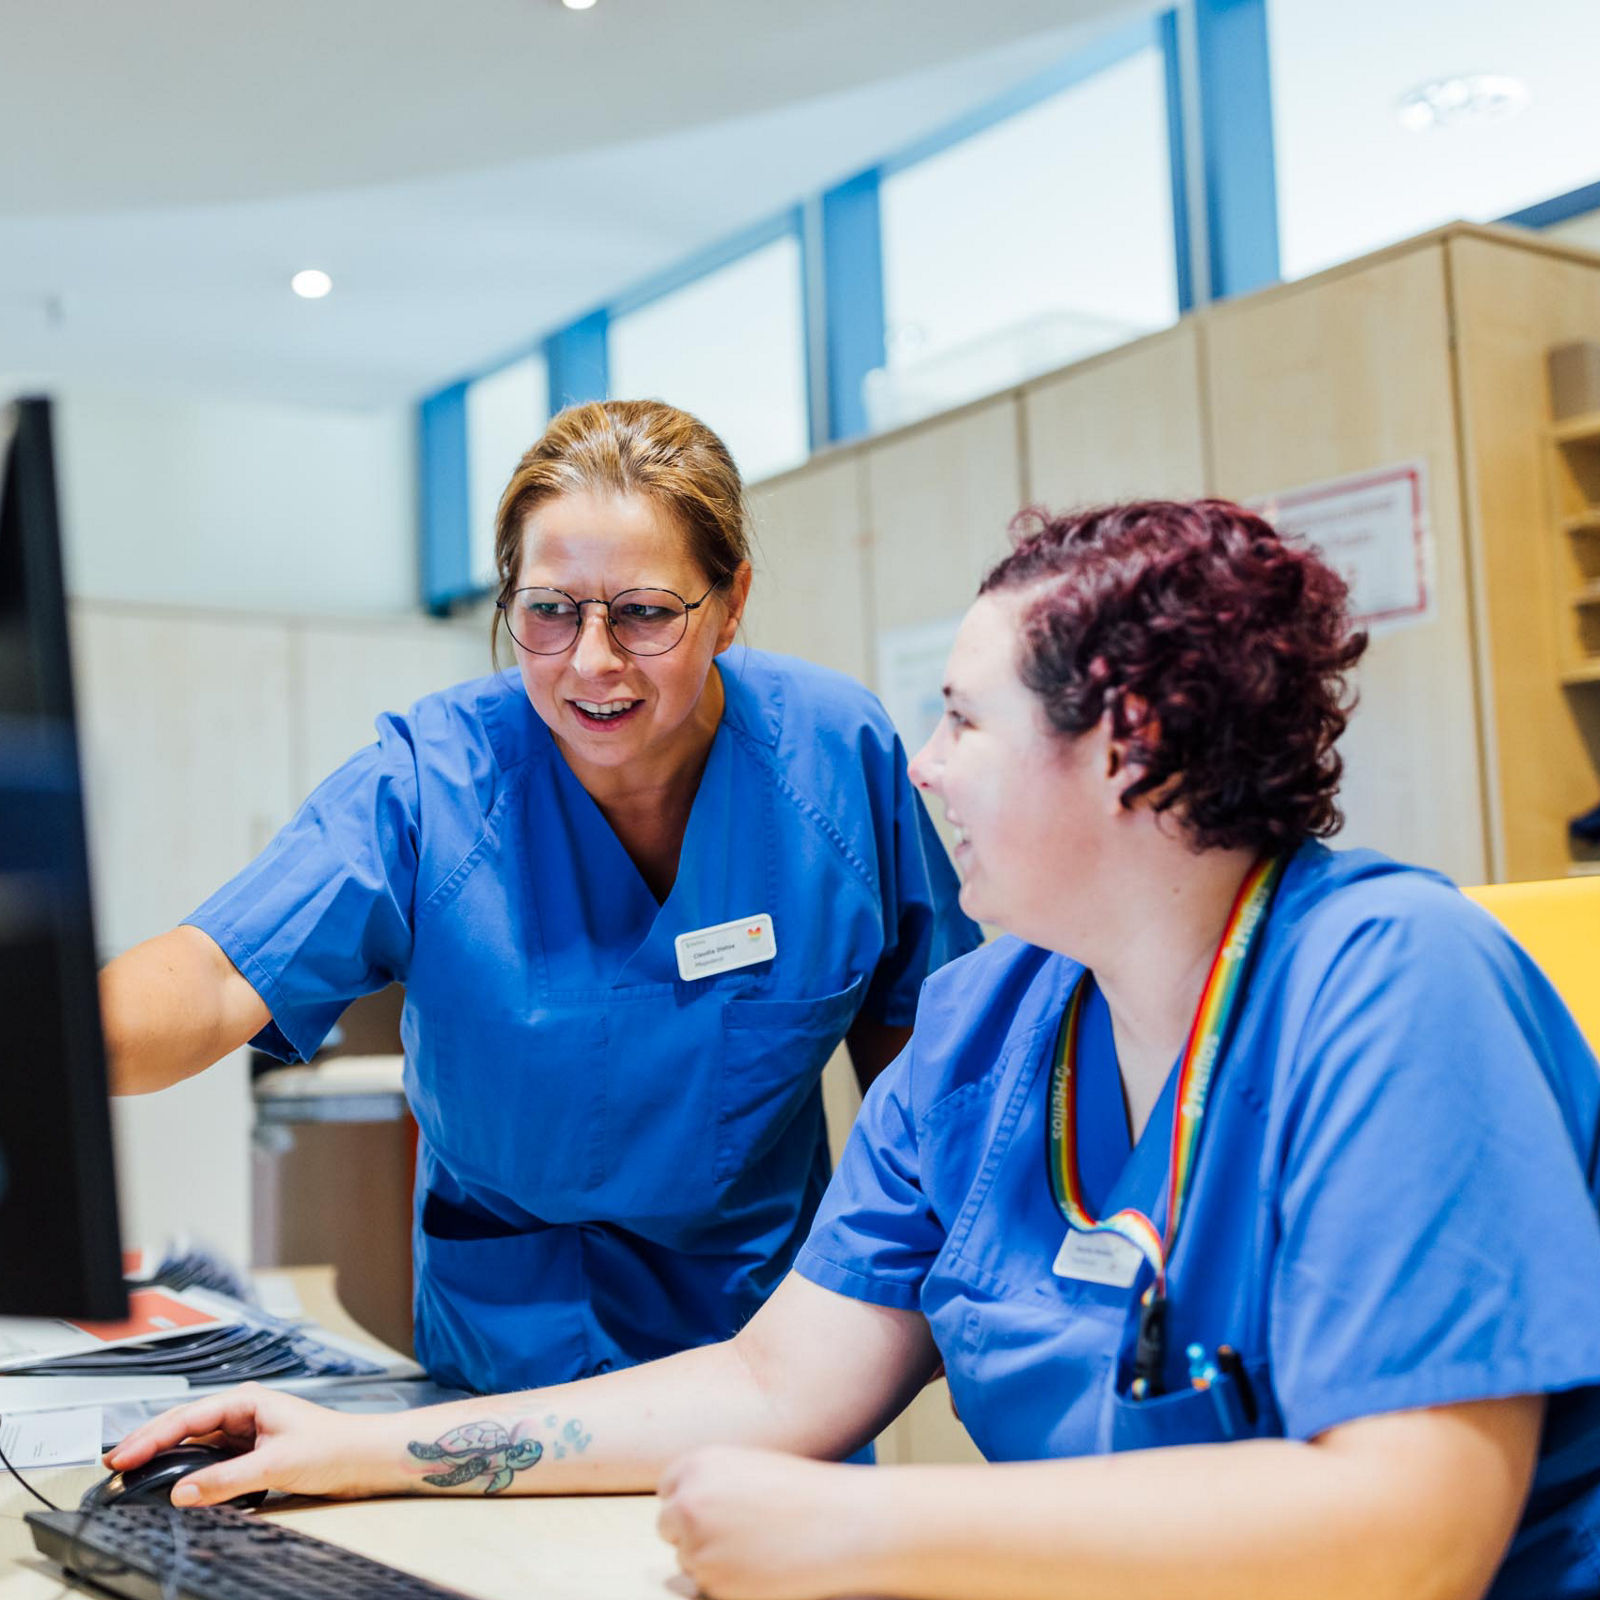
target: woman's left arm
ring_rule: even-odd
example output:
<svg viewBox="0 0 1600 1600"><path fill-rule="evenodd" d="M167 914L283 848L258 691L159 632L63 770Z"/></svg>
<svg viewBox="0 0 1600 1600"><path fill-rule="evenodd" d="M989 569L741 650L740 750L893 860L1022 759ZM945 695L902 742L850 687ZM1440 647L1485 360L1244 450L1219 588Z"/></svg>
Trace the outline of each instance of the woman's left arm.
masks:
<svg viewBox="0 0 1600 1600"><path fill-rule="evenodd" d="M859 1014L846 1035L846 1043L856 1077L863 1096L883 1070L899 1055L911 1038L913 1028L879 1022Z"/></svg>
<svg viewBox="0 0 1600 1600"><path fill-rule="evenodd" d="M1138 1600L1182 1594L1189 1600L1387 1600L1478 1600L1493 1579L1518 1521L1532 1478L1544 1412L1542 1395L1379 1415L1336 1427L1309 1443L1263 1440L1000 1466L863 1468L802 1462L760 1452L709 1449L676 1462L661 1480L661 1528L701 1591L717 1600L780 1600L867 1593L919 1600Z"/></svg>

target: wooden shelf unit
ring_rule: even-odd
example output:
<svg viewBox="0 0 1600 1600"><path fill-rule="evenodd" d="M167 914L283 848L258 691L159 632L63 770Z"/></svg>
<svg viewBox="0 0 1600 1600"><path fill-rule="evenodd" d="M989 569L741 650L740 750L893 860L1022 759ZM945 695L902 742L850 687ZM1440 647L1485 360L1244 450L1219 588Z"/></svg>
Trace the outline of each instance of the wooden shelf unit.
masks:
<svg viewBox="0 0 1600 1600"><path fill-rule="evenodd" d="M1600 684L1600 413L1588 413L1554 424L1546 435L1551 499L1559 523L1554 567L1565 614L1557 623L1561 661L1560 682L1567 688Z"/></svg>
<svg viewBox="0 0 1600 1600"><path fill-rule="evenodd" d="M1557 445L1578 444L1600 444L1600 412L1591 412L1563 420L1552 429L1553 440Z"/></svg>

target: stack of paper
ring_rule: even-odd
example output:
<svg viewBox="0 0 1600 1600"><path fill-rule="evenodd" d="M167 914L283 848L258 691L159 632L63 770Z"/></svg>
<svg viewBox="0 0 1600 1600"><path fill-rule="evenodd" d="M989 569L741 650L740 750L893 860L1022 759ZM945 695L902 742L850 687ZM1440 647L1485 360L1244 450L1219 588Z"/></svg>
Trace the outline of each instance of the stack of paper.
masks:
<svg viewBox="0 0 1600 1600"><path fill-rule="evenodd" d="M319 1329L297 1315L282 1316L234 1296L199 1287L156 1287L148 1282L221 1282L213 1260L200 1253L167 1251L157 1261L137 1255L128 1261L130 1318L114 1324L72 1320L0 1318L0 1448L18 1465L54 1465L91 1460L135 1421L178 1402L193 1391L255 1380L333 1398L347 1388L358 1403L371 1400L366 1385L421 1377L416 1363Z"/></svg>

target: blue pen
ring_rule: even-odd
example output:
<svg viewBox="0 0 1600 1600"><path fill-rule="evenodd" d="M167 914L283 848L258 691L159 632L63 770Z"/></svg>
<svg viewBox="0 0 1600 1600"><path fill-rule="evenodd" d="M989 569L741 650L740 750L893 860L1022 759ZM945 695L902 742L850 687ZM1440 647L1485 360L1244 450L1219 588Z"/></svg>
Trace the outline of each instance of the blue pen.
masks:
<svg viewBox="0 0 1600 1600"><path fill-rule="evenodd" d="M1207 1392L1210 1396L1220 1429L1225 1439L1237 1438L1245 1428L1240 1402L1231 1378L1206 1357L1203 1347L1195 1342L1187 1347L1186 1354L1189 1362L1191 1385L1194 1389Z"/></svg>

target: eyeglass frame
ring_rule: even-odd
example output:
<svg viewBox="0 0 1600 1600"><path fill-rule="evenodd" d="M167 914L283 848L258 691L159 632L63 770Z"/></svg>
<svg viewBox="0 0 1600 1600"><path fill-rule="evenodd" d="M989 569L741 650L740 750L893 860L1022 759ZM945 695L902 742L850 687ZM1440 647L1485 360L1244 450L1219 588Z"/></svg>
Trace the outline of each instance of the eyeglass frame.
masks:
<svg viewBox="0 0 1600 1600"><path fill-rule="evenodd" d="M725 586L726 579L713 582L697 601L689 602L682 595L663 586L641 585L620 591L609 599L594 597L579 599L566 591L547 585L520 586L495 603L496 609L505 616L507 630L517 647L529 653L548 657L563 654L574 647L582 636L585 607L591 604L601 605L605 611L608 632L618 648L631 655L646 659L672 653L688 634L688 614L700 608L713 593ZM611 609L616 600L634 592L651 592L669 595L680 602L684 609L683 631L675 641L663 650L651 652L634 651L617 637L616 622ZM509 607L517 594L538 589L563 597L574 605L576 614L571 641L559 650L549 651L534 650L519 639L511 622Z"/></svg>

